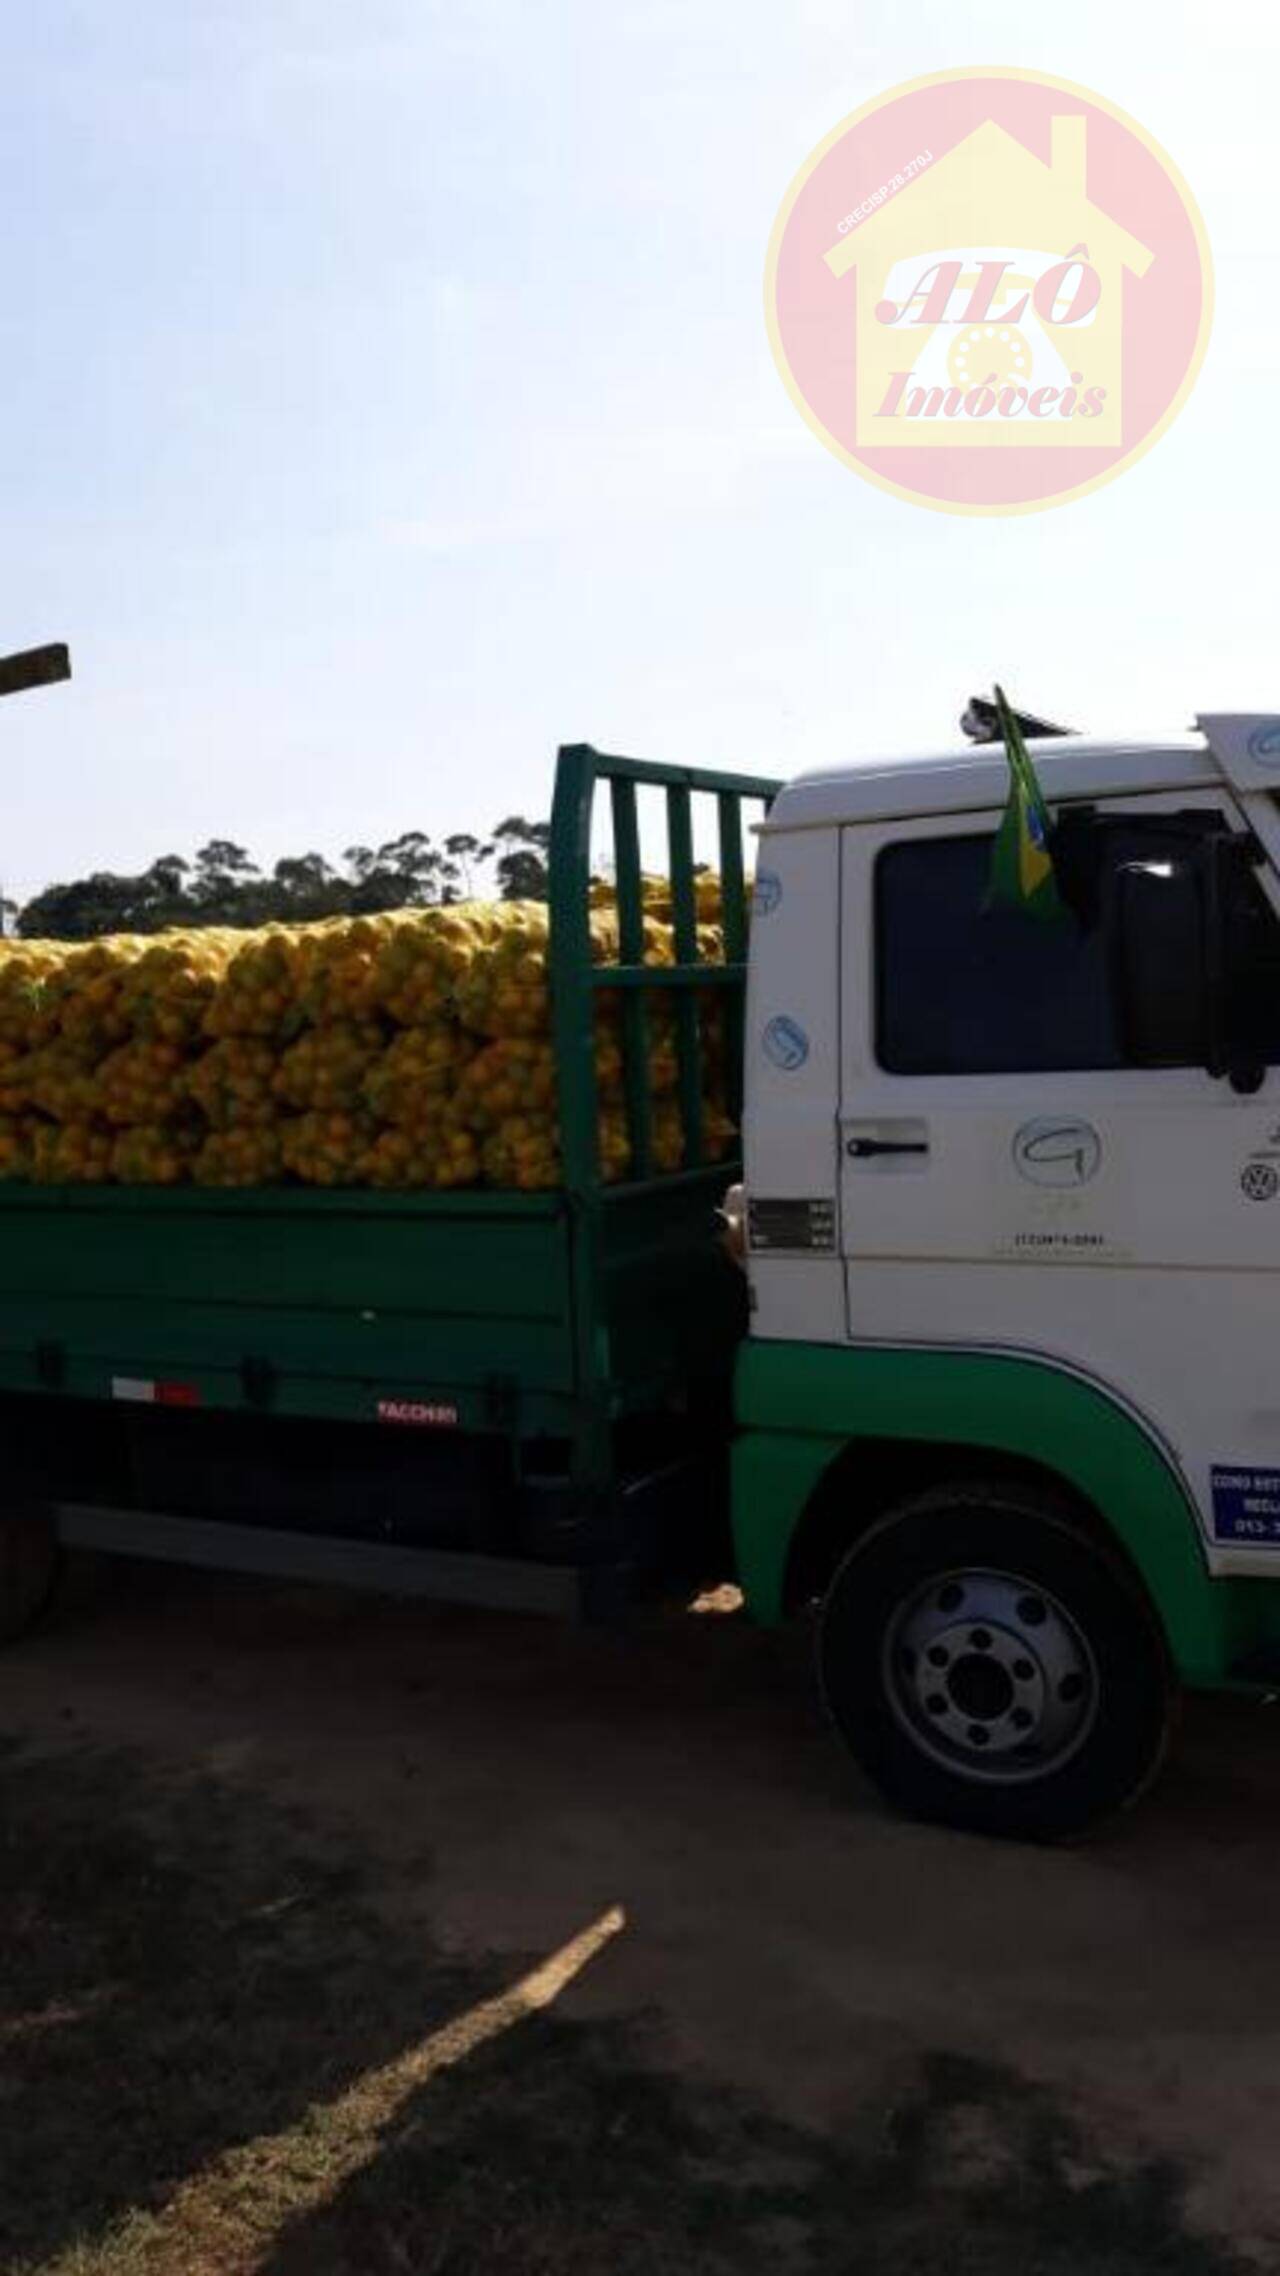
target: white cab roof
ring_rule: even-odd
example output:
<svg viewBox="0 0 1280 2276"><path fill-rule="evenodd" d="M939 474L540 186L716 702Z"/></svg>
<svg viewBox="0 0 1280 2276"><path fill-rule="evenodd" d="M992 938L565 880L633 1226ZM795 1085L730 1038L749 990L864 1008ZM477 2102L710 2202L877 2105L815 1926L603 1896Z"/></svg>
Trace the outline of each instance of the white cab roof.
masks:
<svg viewBox="0 0 1280 2276"><path fill-rule="evenodd" d="M799 775L777 795L764 828L769 831L1003 807L1009 792L1009 770L1001 744L992 744L821 769ZM1204 787L1222 779L1203 734L1154 744L1095 741L1076 736L1031 739L1027 747L1048 801Z"/></svg>
<svg viewBox="0 0 1280 2276"><path fill-rule="evenodd" d="M1051 802L1210 787L1225 780L1238 792L1280 789L1280 715L1256 714L1200 714L1195 733L1156 742L1106 741L1074 736L1030 739L1027 746L1046 797ZM932 814L997 809L1005 805L1010 777L1002 745L968 745L952 750L838 765L801 774L780 792L763 827L768 832Z"/></svg>

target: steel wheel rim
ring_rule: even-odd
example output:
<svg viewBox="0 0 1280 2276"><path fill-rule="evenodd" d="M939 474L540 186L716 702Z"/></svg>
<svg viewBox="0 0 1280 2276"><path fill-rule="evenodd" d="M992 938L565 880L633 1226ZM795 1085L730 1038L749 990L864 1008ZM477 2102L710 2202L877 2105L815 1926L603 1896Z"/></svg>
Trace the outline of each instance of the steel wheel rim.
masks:
<svg viewBox="0 0 1280 2276"><path fill-rule="evenodd" d="M882 1670L884 1690L896 1720L928 1757L957 1776L985 1784L1017 1784L1044 1777L1067 1763L1085 1742L1098 1716L1101 1685L1094 1655L1080 1627L1052 1593L1024 1576L982 1568L953 1570L933 1577L900 1605L886 1629Z"/></svg>

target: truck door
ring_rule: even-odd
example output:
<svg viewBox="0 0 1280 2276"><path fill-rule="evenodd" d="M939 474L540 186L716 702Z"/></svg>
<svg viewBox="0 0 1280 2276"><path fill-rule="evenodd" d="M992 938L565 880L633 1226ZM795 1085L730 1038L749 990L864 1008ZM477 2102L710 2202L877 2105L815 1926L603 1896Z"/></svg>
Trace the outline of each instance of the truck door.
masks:
<svg viewBox="0 0 1280 2276"><path fill-rule="evenodd" d="M995 813L846 828L842 853L840 1216L849 1336L858 1342L980 1347L1045 1357L1096 1379L1133 1406L1176 1454L1196 1498L1214 1569L1273 1573L1280 1554L1280 1008L1259 1089L1245 1096L1195 1063L1133 1066L1118 1035L1101 929L984 908ZM1117 799L1098 811L1127 818L1113 856L1163 874L1169 858L1168 814L1197 809L1243 827L1225 795ZM1269 956L1280 947L1280 922L1252 879Z"/></svg>

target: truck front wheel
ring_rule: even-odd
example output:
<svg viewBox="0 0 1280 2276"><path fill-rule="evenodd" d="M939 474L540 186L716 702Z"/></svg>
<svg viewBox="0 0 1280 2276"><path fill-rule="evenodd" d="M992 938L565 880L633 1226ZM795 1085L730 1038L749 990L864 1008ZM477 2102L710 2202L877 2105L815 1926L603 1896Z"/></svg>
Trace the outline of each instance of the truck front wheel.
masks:
<svg viewBox="0 0 1280 2276"><path fill-rule="evenodd" d="M1166 1745L1172 1687L1163 1641L1150 1610L1123 1568L1031 1493L966 1485L915 1496L885 1517L845 1555L825 1596L818 1633L818 1677L831 1717L856 1758L889 1800L910 1814L982 1832L1040 1840L1067 1837L1138 1798L1158 1769Z"/></svg>
<svg viewBox="0 0 1280 2276"><path fill-rule="evenodd" d="M0 1511L0 1645L14 1641L36 1623L52 1599L57 1575L58 1549L53 1520L42 1511Z"/></svg>

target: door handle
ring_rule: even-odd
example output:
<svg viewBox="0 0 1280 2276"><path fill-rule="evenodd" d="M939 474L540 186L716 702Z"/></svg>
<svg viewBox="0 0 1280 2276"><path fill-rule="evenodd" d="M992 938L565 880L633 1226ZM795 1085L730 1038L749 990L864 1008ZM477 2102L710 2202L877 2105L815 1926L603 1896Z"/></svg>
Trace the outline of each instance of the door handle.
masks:
<svg viewBox="0 0 1280 2276"><path fill-rule="evenodd" d="M889 1155L926 1155L930 1150L927 1142L882 1140L868 1137L854 1137L846 1140L846 1152L851 1159L865 1159Z"/></svg>

